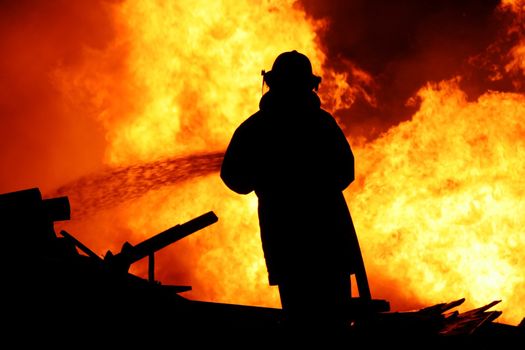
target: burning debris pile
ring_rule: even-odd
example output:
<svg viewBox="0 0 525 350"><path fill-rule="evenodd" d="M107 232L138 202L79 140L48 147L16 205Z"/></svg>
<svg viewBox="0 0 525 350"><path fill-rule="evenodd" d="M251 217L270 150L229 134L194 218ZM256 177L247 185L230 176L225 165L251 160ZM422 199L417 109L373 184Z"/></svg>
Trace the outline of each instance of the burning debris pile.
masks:
<svg viewBox="0 0 525 350"><path fill-rule="evenodd" d="M69 220L70 214L68 197L43 199L38 187L0 195L0 219L2 223L2 234L8 247L18 248L4 251L8 259L13 263L9 271L8 300L18 306L10 317L15 327L23 324L24 329L33 326L43 329L57 326L46 322L49 317L67 320L68 324L61 327L79 327L95 321L110 325L116 322L122 326L156 327L165 322L178 329L199 328L242 328L284 330L280 309L189 300L179 294L192 288L188 286L164 285L155 279L155 252L189 235L217 222L217 216L211 211L182 224L178 224L135 245L125 242L120 252L115 254L108 250L103 259L65 230L57 235L54 230L54 221ZM391 312L388 301L372 299L368 290L365 296L353 297L347 311L349 323L348 335L387 334L401 336L423 335L444 337L458 335L481 336L525 336L523 324L518 327L492 322L500 316L501 311L487 311L500 301L495 301L485 306L465 312L449 311L463 303L464 299L407 312ZM149 264L149 274L147 280L129 273L130 265L147 257ZM360 291L369 289L366 275L357 277ZM112 313L111 317L101 320L93 316Z"/></svg>

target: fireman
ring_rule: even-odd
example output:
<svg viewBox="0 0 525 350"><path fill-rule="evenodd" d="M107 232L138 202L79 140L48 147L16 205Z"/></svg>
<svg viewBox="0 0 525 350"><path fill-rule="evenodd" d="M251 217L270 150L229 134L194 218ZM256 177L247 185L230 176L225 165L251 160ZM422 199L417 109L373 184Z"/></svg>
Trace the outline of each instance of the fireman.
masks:
<svg viewBox="0 0 525 350"><path fill-rule="evenodd" d="M345 326L344 310L351 296L350 287L350 275L352 271L352 253L356 239L352 220L342 191L354 180L354 157L347 139L331 114L322 109L317 90L322 78L313 74L311 62L305 55L294 50L278 55L270 71L263 73L263 81L269 88L260 100L259 110L242 123L235 131L228 146L221 168L221 178L230 189L240 194L247 194L254 191L258 198L258 211L261 239L270 285L277 285L286 322L290 325L311 326Z"/></svg>

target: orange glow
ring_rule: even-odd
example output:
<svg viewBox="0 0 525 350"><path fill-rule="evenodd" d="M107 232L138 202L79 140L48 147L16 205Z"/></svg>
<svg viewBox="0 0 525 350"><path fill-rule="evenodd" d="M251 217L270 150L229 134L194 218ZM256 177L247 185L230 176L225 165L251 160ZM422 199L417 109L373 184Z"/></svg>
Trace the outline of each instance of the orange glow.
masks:
<svg viewBox="0 0 525 350"><path fill-rule="evenodd" d="M390 300L393 310L402 310L466 297L465 309L501 299L502 321L517 324L525 314L524 208L525 134L525 97L520 94L489 92L470 102L458 86L458 79L425 86L417 93L422 105L410 120L394 127L370 144L350 139L356 158L356 181L345 193L352 211L374 297ZM315 32L326 23L313 21L291 0L238 0L177 2L171 1L132 0L106 5L115 24L115 39L102 48L86 48L80 61L57 69L50 75L68 105L81 109L104 128L106 145L103 163L109 169L224 150L235 128L257 109L261 93L261 69L269 69L278 53L295 49L311 57L315 72L323 77L320 93L324 107L332 112L349 107L359 94L374 105L374 97L359 86L371 84L374 79L366 72L349 62L347 72L332 72L324 66L326 58ZM109 249L116 253L125 241L135 243L213 209L220 221L158 253L156 278L163 283L190 284L194 290L183 295L197 299L279 307L277 290L269 286L259 237L256 195L238 196L227 189L216 174L151 188L112 207L82 218L74 216L84 203L72 201L72 220L61 225L102 256ZM519 45L513 49L507 69L525 72L524 51ZM522 1L503 1L503 5L518 13ZM147 274L142 263L132 267L137 275Z"/></svg>
<svg viewBox="0 0 525 350"><path fill-rule="evenodd" d="M516 13L520 13L521 11L525 10L525 2L522 0L502 0L500 4L500 7L504 9L509 9L514 12Z"/></svg>

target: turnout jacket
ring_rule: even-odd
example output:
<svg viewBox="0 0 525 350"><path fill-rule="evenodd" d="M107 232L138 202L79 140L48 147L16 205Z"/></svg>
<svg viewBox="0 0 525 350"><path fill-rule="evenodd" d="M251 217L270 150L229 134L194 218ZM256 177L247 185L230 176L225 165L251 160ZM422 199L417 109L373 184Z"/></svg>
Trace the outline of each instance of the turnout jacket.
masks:
<svg viewBox="0 0 525 350"><path fill-rule="evenodd" d="M354 157L348 141L333 117L320 107L320 100L313 91L297 94L277 94L270 90L261 99L258 111L242 123L235 131L226 151L221 170L221 178L230 189L243 195L255 191L258 198L258 209L261 238L270 284L274 285L294 274L308 274L315 282L315 275L333 272L352 272L354 249L359 249L351 217L342 191L354 180Z"/></svg>

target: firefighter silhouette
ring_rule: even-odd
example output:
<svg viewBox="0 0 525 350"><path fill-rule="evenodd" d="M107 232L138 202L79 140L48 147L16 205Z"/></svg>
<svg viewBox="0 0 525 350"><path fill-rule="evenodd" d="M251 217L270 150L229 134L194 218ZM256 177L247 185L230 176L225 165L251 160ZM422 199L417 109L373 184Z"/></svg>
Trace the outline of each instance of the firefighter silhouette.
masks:
<svg viewBox="0 0 525 350"><path fill-rule="evenodd" d="M248 194L254 190L258 198L258 212L261 238L270 284L278 287L286 324L306 326L333 326L344 325L344 309L351 297L350 282L357 242L351 217L342 191L354 180L354 157L347 139L331 114L321 108L321 102L316 92L321 81L320 77L313 74L311 62L305 55L294 50L278 55L270 71L263 73L263 80L270 89L261 98L258 111L242 123L235 131L228 146L221 168L221 178L230 189L240 194Z"/></svg>

